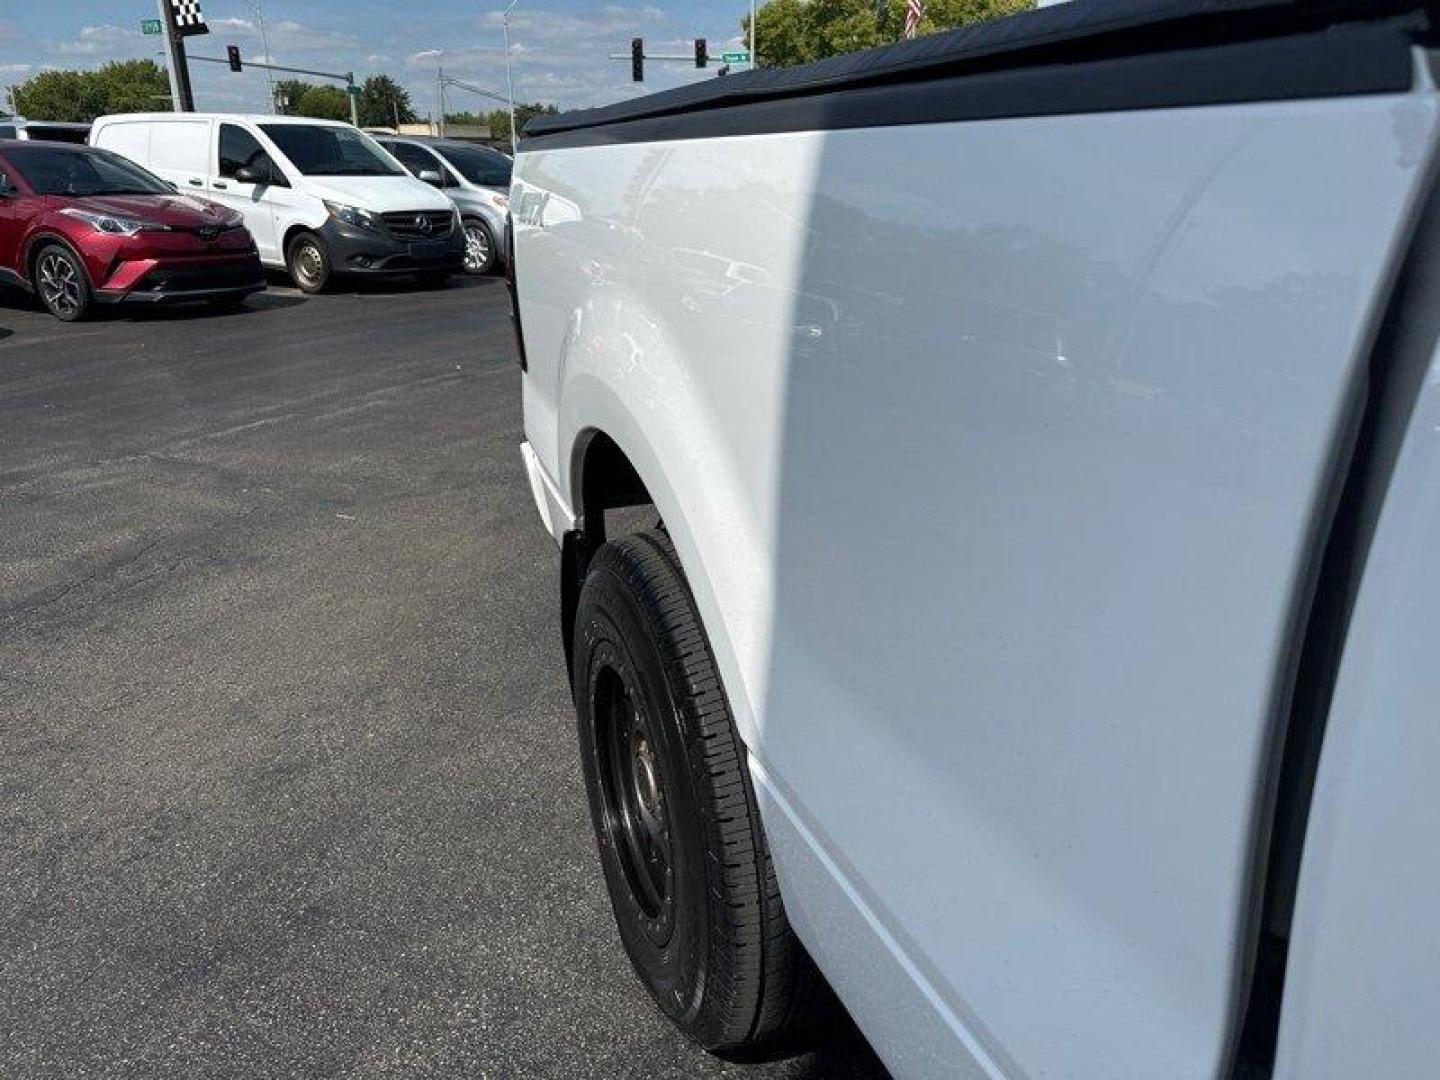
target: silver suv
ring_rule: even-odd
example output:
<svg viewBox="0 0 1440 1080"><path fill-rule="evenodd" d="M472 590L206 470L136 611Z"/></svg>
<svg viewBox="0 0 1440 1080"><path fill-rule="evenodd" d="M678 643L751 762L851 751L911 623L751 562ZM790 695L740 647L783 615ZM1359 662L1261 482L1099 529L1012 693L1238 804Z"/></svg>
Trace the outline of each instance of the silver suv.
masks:
<svg viewBox="0 0 1440 1080"><path fill-rule="evenodd" d="M375 139L415 176L441 189L455 204L461 214L466 235L465 270L472 274L485 274L495 268L503 256L499 239L503 237L512 165L509 155L466 141L409 136L381 136Z"/></svg>

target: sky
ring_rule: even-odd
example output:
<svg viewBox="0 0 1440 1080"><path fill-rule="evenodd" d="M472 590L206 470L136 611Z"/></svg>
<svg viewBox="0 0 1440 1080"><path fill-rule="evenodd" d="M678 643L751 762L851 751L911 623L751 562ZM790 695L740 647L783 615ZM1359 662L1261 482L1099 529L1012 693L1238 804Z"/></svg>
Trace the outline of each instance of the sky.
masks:
<svg viewBox="0 0 1440 1080"><path fill-rule="evenodd" d="M274 63L329 71L390 74L409 89L415 109L423 117L435 111L437 69L503 95L506 90L502 0L260 0ZM644 85L630 82L629 41L644 36L647 52L693 53L692 38L706 36L712 56L739 45L740 22L748 3L685 2L664 5L576 3L565 0L520 0L511 17L516 100L553 102L565 109L595 105L714 76L714 66L704 73L689 63L648 63ZM161 38L142 36L140 22L157 15L156 0L0 0L0 87L18 83L47 68L93 68L109 60L151 57L162 63ZM189 54L224 57L226 45L238 45L244 58L264 60L254 0L200 0L211 34L187 39ZM253 69L236 74L219 64L191 63L191 75L199 111L268 112L268 94L264 72ZM447 90L446 111L489 111L496 103L454 88ZM627 60L609 60L608 54L624 52Z"/></svg>

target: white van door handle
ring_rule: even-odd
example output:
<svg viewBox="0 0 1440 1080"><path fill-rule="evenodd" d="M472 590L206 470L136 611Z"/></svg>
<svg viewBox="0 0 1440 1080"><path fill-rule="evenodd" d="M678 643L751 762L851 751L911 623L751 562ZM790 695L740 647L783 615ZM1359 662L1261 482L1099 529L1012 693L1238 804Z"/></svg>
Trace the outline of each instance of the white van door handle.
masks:
<svg viewBox="0 0 1440 1080"><path fill-rule="evenodd" d="M228 187L228 185L225 181L219 180L213 181L213 186L217 188L224 189Z"/></svg>
<svg viewBox="0 0 1440 1080"><path fill-rule="evenodd" d="M203 186L203 181L199 179L193 177L188 179L188 183L193 186Z"/></svg>

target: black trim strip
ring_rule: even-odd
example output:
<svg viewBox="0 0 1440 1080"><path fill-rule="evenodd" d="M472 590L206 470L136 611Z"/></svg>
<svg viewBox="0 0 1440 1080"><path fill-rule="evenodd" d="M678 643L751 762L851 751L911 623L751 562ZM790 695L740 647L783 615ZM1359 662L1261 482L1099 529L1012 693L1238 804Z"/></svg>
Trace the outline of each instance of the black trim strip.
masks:
<svg viewBox="0 0 1440 1080"><path fill-rule="evenodd" d="M520 152L624 143L1008 118L1404 92L1412 87L1414 68L1410 36L1398 23L1348 25L1317 32L1072 63L1063 63L805 95L575 128L525 139Z"/></svg>
<svg viewBox="0 0 1440 1080"><path fill-rule="evenodd" d="M1407 428L1440 338L1440 197L1432 159L1415 219L1400 223L1411 235L1374 337L1367 364L1357 376L1349 422L1339 435L1332 491L1318 513L1315 570L1298 603L1293 672L1283 726L1268 831L1260 833L1263 876L1254 958L1251 964L1233 1076L1246 1079L1270 1076L1275 1063L1290 939L1307 827L1324 736L1351 617L1381 510Z"/></svg>
<svg viewBox="0 0 1440 1080"><path fill-rule="evenodd" d="M519 366L522 372L528 372L528 360L526 352L518 298L515 258L514 231L512 214L507 210L504 233L504 257L505 261L504 276L510 300L510 316L516 342Z"/></svg>

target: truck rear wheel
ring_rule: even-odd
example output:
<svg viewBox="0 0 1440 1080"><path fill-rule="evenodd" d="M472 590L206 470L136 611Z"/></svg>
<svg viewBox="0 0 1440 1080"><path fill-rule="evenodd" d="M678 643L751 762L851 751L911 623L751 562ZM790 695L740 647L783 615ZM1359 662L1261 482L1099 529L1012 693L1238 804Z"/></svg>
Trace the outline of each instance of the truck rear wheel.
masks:
<svg viewBox="0 0 1440 1080"><path fill-rule="evenodd" d="M828 990L787 922L741 745L693 598L666 535L655 530L628 536L602 546L591 561L576 613L573 681L583 765L599 852L620 935L636 972L663 1011L695 1042L721 1055L776 1053L796 1047L829 1002Z"/></svg>

